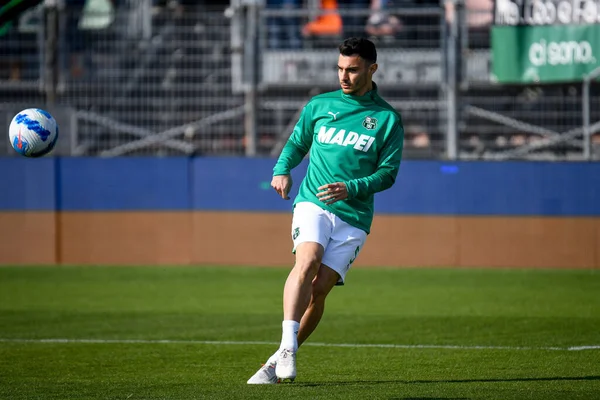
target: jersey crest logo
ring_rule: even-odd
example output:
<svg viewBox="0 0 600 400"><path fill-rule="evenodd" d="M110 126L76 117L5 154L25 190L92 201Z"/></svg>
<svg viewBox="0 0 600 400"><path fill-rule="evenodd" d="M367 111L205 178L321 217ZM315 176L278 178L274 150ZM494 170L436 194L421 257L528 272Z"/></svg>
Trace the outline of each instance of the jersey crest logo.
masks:
<svg viewBox="0 0 600 400"><path fill-rule="evenodd" d="M364 127L368 130L372 130L376 129L377 125L377 119L370 117L366 117L363 122L363 127Z"/></svg>

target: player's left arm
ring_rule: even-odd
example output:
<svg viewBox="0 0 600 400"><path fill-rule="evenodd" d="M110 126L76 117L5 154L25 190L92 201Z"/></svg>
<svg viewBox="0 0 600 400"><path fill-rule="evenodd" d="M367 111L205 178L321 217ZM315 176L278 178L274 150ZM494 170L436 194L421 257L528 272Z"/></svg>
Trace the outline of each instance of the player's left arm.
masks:
<svg viewBox="0 0 600 400"><path fill-rule="evenodd" d="M328 184L320 187L317 196L320 200L327 204L332 204L338 201L358 197L364 197L390 188L395 182L399 169L402 157L404 140L404 130L401 121L398 120L384 138L384 145L378 156L378 160L377 167L374 173L366 177Z"/></svg>
<svg viewBox="0 0 600 400"><path fill-rule="evenodd" d="M368 196L385 190L391 187L395 182L399 169L402 157L404 140L404 130L401 121L398 120L384 138L384 145L379 154L377 166L375 172L368 176L362 178L354 179L344 182L347 188L349 198Z"/></svg>

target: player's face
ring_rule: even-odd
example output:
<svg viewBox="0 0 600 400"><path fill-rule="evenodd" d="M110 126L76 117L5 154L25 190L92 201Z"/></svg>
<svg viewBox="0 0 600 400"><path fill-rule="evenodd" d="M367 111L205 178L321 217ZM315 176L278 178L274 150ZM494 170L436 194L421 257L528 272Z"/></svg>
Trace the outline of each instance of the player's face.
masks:
<svg viewBox="0 0 600 400"><path fill-rule="evenodd" d="M360 96L364 95L370 88L372 76L377 68L377 64L371 64L357 55L347 56L340 54L338 61L338 74L339 80L342 90L345 94L350 94Z"/></svg>

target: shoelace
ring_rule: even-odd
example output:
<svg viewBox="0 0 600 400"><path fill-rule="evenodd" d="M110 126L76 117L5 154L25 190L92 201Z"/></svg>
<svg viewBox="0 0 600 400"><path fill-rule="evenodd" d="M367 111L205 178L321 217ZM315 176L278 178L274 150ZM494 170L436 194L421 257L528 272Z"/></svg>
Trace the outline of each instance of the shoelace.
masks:
<svg viewBox="0 0 600 400"><path fill-rule="evenodd" d="M282 362L284 362L288 361L288 358L291 358L294 354L294 353L288 350L283 350L281 357L282 358Z"/></svg>

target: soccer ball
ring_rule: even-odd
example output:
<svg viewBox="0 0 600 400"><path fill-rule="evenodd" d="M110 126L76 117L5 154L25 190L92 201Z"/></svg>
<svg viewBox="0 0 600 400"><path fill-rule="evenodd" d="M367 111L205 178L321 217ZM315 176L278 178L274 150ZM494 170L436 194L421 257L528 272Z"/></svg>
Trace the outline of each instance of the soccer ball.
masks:
<svg viewBox="0 0 600 400"><path fill-rule="evenodd" d="M9 134L10 142L15 151L20 154L27 157L40 157L49 153L54 147L58 138L58 126L51 114L44 110L35 108L30 108L19 112L12 120L9 127Z"/></svg>

